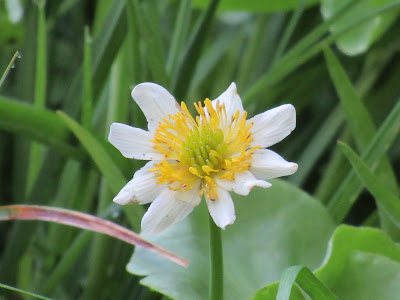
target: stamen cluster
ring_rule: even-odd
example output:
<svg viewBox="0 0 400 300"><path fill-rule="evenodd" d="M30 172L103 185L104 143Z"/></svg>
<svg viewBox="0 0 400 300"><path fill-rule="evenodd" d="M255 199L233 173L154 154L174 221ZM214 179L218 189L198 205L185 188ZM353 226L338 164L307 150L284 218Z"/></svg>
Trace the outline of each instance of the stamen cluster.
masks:
<svg viewBox="0 0 400 300"><path fill-rule="evenodd" d="M160 123L153 140L154 148L166 157L159 164L155 164L156 168L149 170L157 173L158 184L167 184L170 190L188 190L201 181L201 194L206 193L209 199L217 199L218 195L216 191L217 186L215 182L216 178L231 180L235 180L235 173L248 170L251 165L252 154L260 147L249 147L253 139L250 130L253 124L246 122L247 112L237 112L228 120L224 104L220 105L218 101L215 108L209 99L205 99L203 107L200 102L194 104L199 115L194 119L183 102L181 106L183 110L172 116L170 115Z"/></svg>

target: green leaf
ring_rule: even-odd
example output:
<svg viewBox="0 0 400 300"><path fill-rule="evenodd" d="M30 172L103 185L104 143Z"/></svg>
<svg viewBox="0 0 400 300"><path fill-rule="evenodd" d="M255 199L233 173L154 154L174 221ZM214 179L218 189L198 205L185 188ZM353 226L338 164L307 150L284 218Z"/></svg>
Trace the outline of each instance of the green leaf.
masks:
<svg viewBox="0 0 400 300"><path fill-rule="evenodd" d="M191 37L186 50L175 73L171 80L171 86L177 99L183 99L186 94L200 57L205 41L212 26L215 14L220 0L211 0L199 23L198 22Z"/></svg>
<svg viewBox="0 0 400 300"><path fill-rule="evenodd" d="M37 39L35 81L34 100L34 104L36 107L43 108L46 106L47 73L47 53L46 30L45 7L45 1L42 0L37 3L38 7L38 16ZM30 155L28 169L27 187L26 190L30 191L39 171L43 161L44 148L34 142L30 146Z"/></svg>
<svg viewBox="0 0 400 300"><path fill-rule="evenodd" d="M93 135L74 120L64 113L60 111L58 113L66 124L82 144L89 154L102 174L106 179L110 189L115 195L119 193L120 189L127 183L127 180L122 173L109 154L109 153L103 144ZM132 208L125 208L124 210L128 215L132 227L137 231L140 227L140 220L144 213L144 210L142 206L137 205Z"/></svg>
<svg viewBox="0 0 400 300"><path fill-rule="evenodd" d="M361 180L365 186L375 198L378 203L381 204L386 213L397 226L400 229L400 199L384 186L381 182L380 178L375 175L366 165L352 149L343 143L339 142L339 146L348 159L352 165L358 176Z"/></svg>
<svg viewBox="0 0 400 300"><path fill-rule="evenodd" d="M75 135L82 144L89 154L103 175L107 180L111 190L116 194L120 191L120 190L126 183L126 179L103 146L89 131L85 129L79 124L74 120L64 113L58 110L59 115L64 122Z"/></svg>
<svg viewBox="0 0 400 300"><path fill-rule="evenodd" d="M355 55L363 53L392 25L399 13L399 9L392 10L393 11L375 16L373 19L364 22L354 27L348 32L337 39L336 43L339 49L344 53L348 55ZM351 23L355 16L370 12L378 7L391 2L395 2L392 0L370 0L366 1L348 0L344 1L326 0L321 0L321 12L325 20L329 20L344 6L348 3L357 1L357 3L342 16L339 21L330 26L330 31L333 33L340 31Z"/></svg>
<svg viewBox="0 0 400 300"><path fill-rule="evenodd" d="M13 45L18 43L22 40L23 36L23 29L22 22L15 23L10 20L10 17L4 7L3 8L0 2L0 28L3 28L0 32L0 45L9 44Z"/></svg>
<svg viewBox="0 0 400 300"><path fill-rule="evenodd" d="M0 95L0 129L17 134L21 134L27 136L32 139L46 144L55 148L59 152L72 157L72 158L83 159L84 153L79 149L71 145L69 141L70 131L68 127L64 123L54 112L44 109L37 108L31 105L11 100Z"/></svg>
<svg viewBox="0 0 400 300"><path fill-rule="evenodd" d="M299 0L272 0L268 1L258 0L249 1L235 0L221 0L221 10L227 10L231 11L233 10L261 12L269 12L284 11L293 9L297 7ZM192 5L199 7L204 7L210 2L207 0L194 0ZM308 0L306 1L307 7L318 3L318 0Z"/></svg>
<svg viewBox="0 0 400 300"><path fill-rule="evenodd" d="M107 20L99 31L94 37L92 44L92 67L93 99L96 99L101 93L106 79L109 75L110 68L121 45L124 40L126 33L126 0L114 0L114 3L109 13L106 18ZM68 92L64 103L63 110L71 115L76 116L80 108L77 104L82 97L83 75L83 64L82 67L74 78Z"/></svg>
<svg viewBox="0 0 400 300"><path fill-rule="evenodd" d="M248 197L233 195L237 219L235 223L222 232L225 271L224 288L226 299L246 299L252 296L260 287L279 279L281 271L294 264L299 264L314 268L320 264L328 240L333 228L332 220L324 208L318 201L291 185L282 181L274 180L271 188L265 190L256 188ZM192 214L181 222L173 226L160 236L145 236L155 243L182 256L190 261L189 269L177 268L167 261L147 254L139 249L136 250L127 268L129 272L146 277L142 279L141 283L175 299L208 299L209 261L208 234L208 212L204 201Z"/></svg>
<svg viewBox="0 0 400 300"><path fill-rule="evenodd" d="M10 290L21 293L21 294L32 297L38 299L47 300L51 300L53 299L49 298L36 294L29 292L13 287L12 287L8 285L2 284L0 282L0 288L2 288Z"/></svg>
<svg viewBox="0 0 400 300"><path fill-rule="evenodd" d="M321 39L327 31L330 24L334 24L337 20L336 15L329 21L325 22L317 27L299 42L283 56L281 60L255 82L243 96L245 104L253 100L264 91L277 83L290 73L316 55L322 50L335 41L339 37L349 31L351 27L357 25L378 15L398 8L400 1L397 0L384 5L364 14L355 16L348 25L337 32L325 38ZM341 11L346 11L348 7L354 6L350 4L345 6Z"/></svg>
<svg viewBox="0 0 400 300"><path fill-rule="evenodd" d="M313 299L320 299L333 300L338 299L322 282L317 279L314 275L307 267L299 266L294 266L288 268L284 271L280 281L279 287L276 299L279 300L289 300L290 298L292 288L295 282Z"/></svg>
<svg viewBox="0 0 400 300"><path fill-rule="evenodd" d="M337 280L336 285L336 293L341 299L362 300L389 299L400 299L400 290L399 286L400 274L400 263L384 256L363 252L354 251L353 253L349 255L348 261L341 275Z"/></svg>
<svg viewBox="0 0 400 300"><path fill-rule="evenodd" d="M139 30L140 36L145 37L141 40L145 48L146 62L153 76L158 83L163 86L167 86L169 79L166 72L165 63L166 60L164 51L162 50L164 49L158 28L155 28L154 23L157 18L157 16L151 14L151 12L148 12L139 1L135 0L132 2L135 21L137 25ZM149 6L149 11L155 5L152 3L147 3Z"/></svg>
<svg viewBox="0 0 400 300"><path fill-rule="evenodd" d="M371 228L358 228L345 225L341 225L336 230L329 243L327 253L323 264L318 270L314 271L315 276L321 281L334 293L341 299L357 300L390 299L398 299L400 291L398 283L400 272L400 247L393 242L386 234L379 230ZM278 288L278 283L273 283L258 291L254 299L270 300L275 299ZM290 300L305 299L301 294L295 293ZM315 299L326 299L324 298L312 298Z"/></svg>
<svg viewBox="0 0 400 300"><path fill-rule="evenodd" d="M369 144L377 131L371 117L351 83L350 80L337 59L329 48L326 48L324 52L329 72L339 96L348 123L359 149L365 149ZM329 206L335 218L340 221L345 216L361 190L353 189L351 194L343 194L340 189L332 196ZM385 178L385 185L392 190L397 190L397 185L395 176L388 159L384 157L379 169L379 174Z"/></svg>

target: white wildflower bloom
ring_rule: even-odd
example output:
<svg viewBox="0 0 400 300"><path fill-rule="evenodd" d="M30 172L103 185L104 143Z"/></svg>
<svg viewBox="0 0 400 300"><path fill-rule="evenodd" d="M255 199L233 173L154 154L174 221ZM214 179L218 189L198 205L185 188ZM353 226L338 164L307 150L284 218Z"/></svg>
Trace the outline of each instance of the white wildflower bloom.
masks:
<svg viewBox="0 0 400 300"><path fill-rule="evenodd" d="M286 104L267 111L247 120L247 112L243 109L242 102L233 83L216 100L194 103L198 116L193 117L183 102L179 105L171 94L165 88L153 83L141 83L133 89L132 96L145 115L148 123L148 131L118 123L112 123L110 131L109 140L125 157L149 161L144 167L136 172L133 177L113 200L122 205L134 203L143 204L152 203L142 220L142 232L152 234L160 233L186 216L199 204L204 194L211 215L216 224L223 229L235 221L235 209L229 190L241 195L248 195L251 189L256 186L266 188L272 186L266 180L295 173L298 167L296 163L288 162L276 153L266 148L282 140L295 128L296 118L294 106Z"/></svg>

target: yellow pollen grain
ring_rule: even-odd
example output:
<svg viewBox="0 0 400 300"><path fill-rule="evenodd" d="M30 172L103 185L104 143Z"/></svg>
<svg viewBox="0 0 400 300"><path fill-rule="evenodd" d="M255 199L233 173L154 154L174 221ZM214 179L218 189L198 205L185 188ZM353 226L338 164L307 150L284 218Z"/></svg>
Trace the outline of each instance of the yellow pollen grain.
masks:
<svg viewBox="0 0 400 300"><path fill-rule="evenodd" d="M198 102L193 104L198 114L194 118L189 111L185 103L181 104L182 111L163 119L156 130L153 140L154 149L164 155L165 159L148 171L155 173L158 184L166 184L169 189L176 191L187 191L196 186L201 186L200 194L205 193L209 199L218 199L216 179L235 180L235 173L246 171L250 168L254 151L261 146L251 146L253 139L251 132L252 123L246 121L247 113L238 110L231 116L227 116L225 105L219 101L213 103L207 98L204 103Z"/></svg>

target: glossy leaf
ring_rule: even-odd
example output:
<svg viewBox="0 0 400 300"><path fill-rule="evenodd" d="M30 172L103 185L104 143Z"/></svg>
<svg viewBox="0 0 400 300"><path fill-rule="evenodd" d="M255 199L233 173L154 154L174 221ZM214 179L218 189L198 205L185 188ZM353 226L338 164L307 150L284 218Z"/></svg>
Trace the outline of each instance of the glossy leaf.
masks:
<svg viewBox="0 0 400 300"><path fill-rule="evenodd" d="M293 186L282 181L275 180L272 187L268 189L254 189L248 197L234 195L234 199L237 219L235 223L222 232L225 273L225 299L245 299L251 297L259 288L268 283L278 280L282 271L289 266L296 264L301 264L313 268L320 264L329 237L333 229L333 223L323 206L317 201ZM145 236L151 241L189 260L191 263L188 269L182 270L165 260L148 256L144 251L137 249L127 267L128 271L141 276L146 276L141 283L175 299L206 299L208 295L209 261L208 236L208 212L203 202L192 214L181 222L175 225L160 236L155 237Z"/></svg>
<svg viewBox="0 0 400 300"><path fill-rule="evenodd" d="M364 52L392 25L399 13L399 9L396 9L388 13L377 15L372 19L355 26L348 32L337 39L336 43L339 49L344 53L348 55L356 55ZM390 0L370 0L366 1L359 1L341 17L339 22L331 25L330 29L332 33L336 33L346 27L353 20L354 16L363 14L377 8L382 5L396 1ZM358 1L356 0L337 1L333 0L321 0L321 12L325 20L329 20L331 18L344 6L348 3Z"/></svg>
<svg viewBox="0 0 400 300"><path fill-rule="evenodd" d="M342 225L337 228L330 241L323 264L314 273L318 279L322 281L327 287L341 299L345 300L386 299L397 299L400 292L400 288L396 282L400 275L400 247L393 242L386 234L379 230L371 228L357 228L345 225ZM275 299L278 288L278 283L273 283L258 291L254 299L257 300L270 300ZM295 300L305 299L303 295L299 293L295 293L290 299Z"/></svg>

